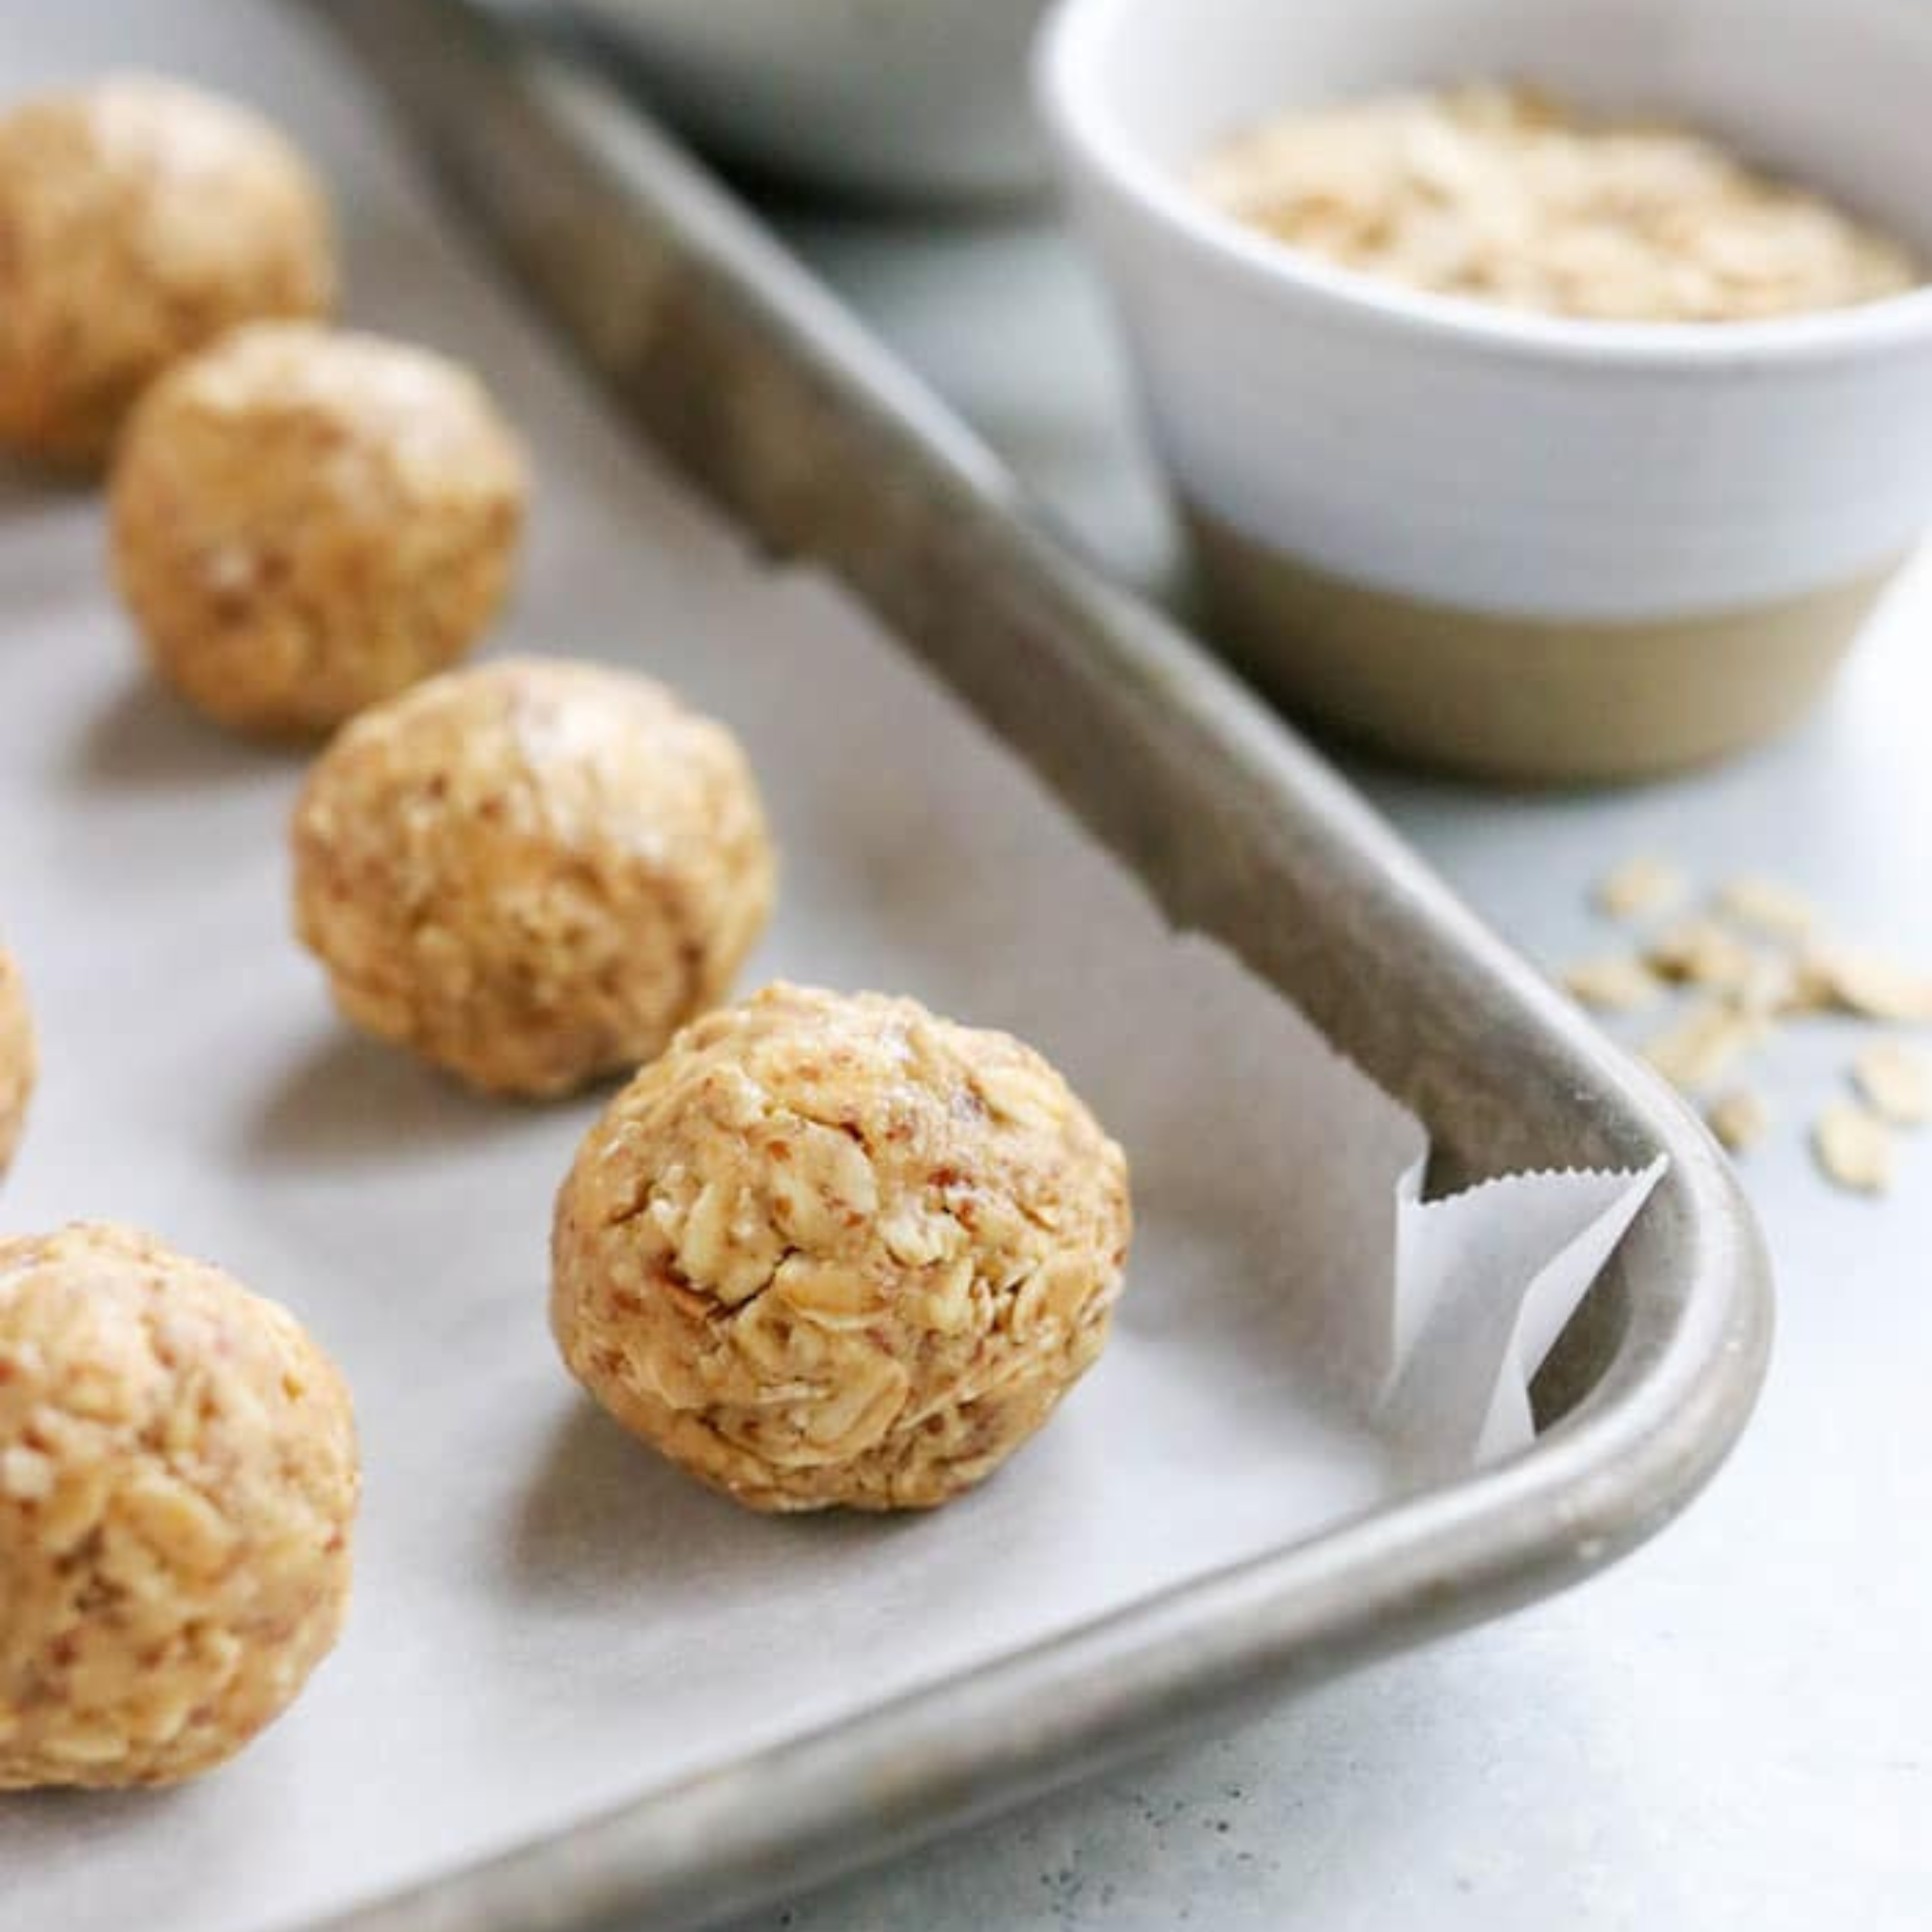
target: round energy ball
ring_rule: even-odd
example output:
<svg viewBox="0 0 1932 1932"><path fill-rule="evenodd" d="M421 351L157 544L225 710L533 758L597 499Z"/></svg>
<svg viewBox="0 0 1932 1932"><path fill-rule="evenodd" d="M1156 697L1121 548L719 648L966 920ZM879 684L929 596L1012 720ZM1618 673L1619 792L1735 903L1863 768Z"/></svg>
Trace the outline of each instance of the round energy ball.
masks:
<svg viewBox="0 0 1932 1932"><path fill-rule="evenodd" d="M616 1419L694 1474L757 1510L930 1508L978 1483L1037 1430L1103 1348L1131 1234L1125 1158L1049 1065L1018 1040L936 1018L911 1000L778 986L692 1025L623 1091L585 1140L559 1195L553 1234L552 1327L569 1370Z"/></svg>
<svg viewBox="0 0 1932 1932"><path fill-rule="evenodd" d="M561 1094L654 1056L678 1026L721 999L768 918L775 870L759 799L746 759L732 735L645 678L588 663L505 659L439 677L354 721L319 757L298 804L293 830L297 931L325 966L341 1011L371 1034L412 1050L482 1090L539 1097Z"/></svg>
<svg viewBox="0 0 1932 1932"><path fill-rule="evenodd" d="M19 968L4 947L0 947L0 1174L4 1174L18 1144L37 1073L37 1052L32 1021Z"/></svg>
<svg viewBox="0 0 1932 1932"><path fill-rule="evenodd" d="M132 403L162 369L245 320L322 315L333 305L337 280L328 211L317 183L295 149L257 114L196 89L152 77L120 75L78 90L41 96L0 115L0 442L45 462L88 467L105 455Z"/></svg>
<svg viewBox="0 0 1932 1932"><path fill-rule="evenodd" d="M510 582L526 491L518 445L477 382L458 366L418 348L303 324L262 324L236 332L170 372L146 395L125 433L110 483L113 548L118 583L160 675L213 718L240 730L271 735L315 734L464 657L497 611Z"/></svg>
<svg viewBox="0 0 1932 1932"><path fill-rule="evenodd" d="M359 1466L349 1398L337 1372L291 1316L216 1270L124 1228L75 1225L51 1236L0 1239L0 1791L43 1785L112 1786L175 1782L226 1761L287 1707L339 1634L349 1593Z"/></svg>

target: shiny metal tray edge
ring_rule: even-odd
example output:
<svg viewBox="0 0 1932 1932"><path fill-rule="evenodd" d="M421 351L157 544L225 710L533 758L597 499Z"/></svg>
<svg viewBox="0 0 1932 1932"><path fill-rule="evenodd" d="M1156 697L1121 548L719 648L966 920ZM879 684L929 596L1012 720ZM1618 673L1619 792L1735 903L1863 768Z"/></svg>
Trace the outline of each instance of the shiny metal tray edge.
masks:
<svg viewBox="0 0 1932 1932"><path fill-rule="evenodd" d="M604 1816L314 1925L310 1932L564 1932L628 1913L630 1924L685 1925L757 1903L1012 1804L1086 1770L1577 1581L1652 1534L1696 1492L1744 1427L1764 1374L1772 1326L1771 1276L1759 1234L1725 1161L1692 1116L1482 926L1329 768L1196 642L1109 582L1054 535L994 458L747 213L600 72L456 0L305 0L388 98L458 210L639 427L765 550L833 571L1042 775L1073 811L1140 875L1174 923L1225 941L1430 1125L1433 1189L1511 1168L1669 1162L1669 1170L1537 1381L1543 1433L1521 1455L794 1742L638 1799Z"/></svg>

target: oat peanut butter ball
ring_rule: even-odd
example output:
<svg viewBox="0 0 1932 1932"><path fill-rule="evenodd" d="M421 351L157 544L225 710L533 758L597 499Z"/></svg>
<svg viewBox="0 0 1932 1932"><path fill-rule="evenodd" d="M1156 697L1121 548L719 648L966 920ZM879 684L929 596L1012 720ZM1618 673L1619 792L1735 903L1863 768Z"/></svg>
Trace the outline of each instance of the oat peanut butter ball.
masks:
<svg viewBox="0 0 1932 1932"><path fill-rule="evenodd" d="M153 77L122 76L30 99L0 116L0 442L44 462L82 467L99 462L142 389L167 366L245 320L325 314L335 300L336 273L328 212L313 176L290 144L254 112L193 88Z"/></svg>
<svg viewBox="0 0 1932 1932"><path fill-rule="evenodd" d="M18 1143L37 1074L37 1056L35 1037L21 974L4 946L0 946L0 1175L4 1175Z"/></svg>
<svg viewBox="0 0 1932 1932"><path fill-rule="evenodd" d="M1038 1428L1103 1347L1131 1233L1125 1159L1050 1065L1016 1039L938 1019L911 1000L778 986L696 1023L628 1086L586 1138L558 1198L553 1239L552 1325L568 1368L618 1420L691 1472L757 1510L924 1508L977 1484Z"/></svg>
<svg viewBox="0 0 1932 1932"><path fill-rule="evenodd" d="M44 1785L111 1786L177 1782L229 1759L287 1707L338 1636L347 1605L359 1464L349 1398L337 1372L291 1315L214 1269L125 1228L75 1225L51 1236L0 1239L0 1791Z"/></svg>
<svg viewBox="0 0 1932 1932"><path fill-rule="evenodd" d="M270 735L315 734L466 656L501 605L511 579L526 487L517 444L477 381L443 357L400 343L297 323L241 329L174 370L152 389L128 424L111 480L114 561L121 589L158 672L206 713L236 729Z"/></svg>
<svg viewBox="0 0 1932 1932"><path fill-rule="evenodd" d="M751 769L732 735L647 679L594 664L520 658L448 673L355 719L318 759L298 805L293 831L297 930L326 967L337 1004L352 1021L488 1091L537 1096L560 1094L650 1058L680 1025L721 999L768 917L775 867Z"/></svg>

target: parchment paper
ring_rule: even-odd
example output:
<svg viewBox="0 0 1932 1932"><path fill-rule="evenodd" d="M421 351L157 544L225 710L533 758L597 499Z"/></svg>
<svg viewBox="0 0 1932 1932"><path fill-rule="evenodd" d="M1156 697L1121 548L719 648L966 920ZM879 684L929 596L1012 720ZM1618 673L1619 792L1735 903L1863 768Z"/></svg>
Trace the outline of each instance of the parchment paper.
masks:
<svg viewBox="0 0 1932 1932"><path fill-rule="evenodd" d="M1049 1434L977 1496L926 1520L772 1521L745 1515L659 1464L573 1391L544 1332L545 1237L551 1194L598 1101L537 1110L483 1103L340 1028L287 929L283 829L299 761L231 743L149 686L106 587L95 499L0 474L0 923L26 965L43 1037L44 1083L0 1214L11 1229L88 1216L144 1223L297 1308L344 1364L356 1393L368 1472L355 1612L346 1641L292 1715L230 1770L178 1794L0 1799L0 1925L14 1932L282 1925L463 1861L1338 1520L1404 1486L1526 1438L1525 1380L1648 1189L1652 1176L1505 1179L1440 1206L1418 1204L1422 1131L1215 948L1168 934L1135 885L1078 834L1021 769L823 583L769 576L650 463L450 237L327 47L249 0L162 0L85 10L0 0L4 88L134 60L211 77L267 104L319 155L343 199L356 320L439 344L479 365L532 443L540 500L520 606L492 646L600 654L668 677L744 734L784 846L781 912L750 975L909 990L947 1012L1021 1032L1054 1057L1130 1150L1141 1228L1116 1341Z"/></svg>

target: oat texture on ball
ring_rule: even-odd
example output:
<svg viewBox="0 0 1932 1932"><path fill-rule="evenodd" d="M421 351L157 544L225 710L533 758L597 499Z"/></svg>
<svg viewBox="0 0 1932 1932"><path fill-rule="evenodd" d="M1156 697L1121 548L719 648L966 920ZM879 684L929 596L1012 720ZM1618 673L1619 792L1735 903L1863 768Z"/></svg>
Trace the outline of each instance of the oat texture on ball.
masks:
<svg viewBox="0 0 1932 1932"><path fill-rule="evenodd" d="M239 730L272 735L314 735L465 657L499 610L511 582L526 490L518 445L476 379L445 358L401 343L301 324L265 324L241 330L173 370L151 390L129 423L110 482L116 579L156 670L209 716Z"/></svg>
<svg viewBox="0 0 1932 1932"><path fill-rule="evenodd" d="M912 1000L779 986L696 1023L635 1079L587 1136L558 1198L553 1236L552 1325L567 1366L613 1416L689 1471L757 1510L930 1508L976 1485L1037 1430L1102 1350L1122 1277L1131 1222L1124 1157L1052 1066L1017 1039L938 1019Z"/></svg>
<svg viewBox="0 0 1932 1932"><path fill-rule="evenodd" d="M291 1315L216 1270L127 1229L77 1225L51 1236L0 1239L0 1788L167 1784L226 1761L288 1706L335 1641L347 1607L359 1467L349 1398L337 1372Z"/></svg>
<svg viewBox="0 0 1932 1932"><path fill-rule="evenodd" d="M253 111L179 83L144 76L122 76L27 100L0 117L0 443L57 466L91 466L102 459L139 393L167 366L246 320L325 315L336 298L334 247L325 197L304 162L288 142Z"/></svg>
<svg viewBox="0 0 1932 1932"><path fill-rule="evenodd" d="M20 970L4 946L0 946L0 1175L4 1175L18 1144L37 1075L38 1065L35 1035Z"/></svg>
<svg viewBox="0 0 1932 1932"><path fill-rule="evenodd" d="M543 1097L634 1066L662 1049L677 1027L721 999L768 917L775 870L761 806L748 764L733 735L646 678L587 663L515 658L446 674L355 720L318 759L298 804L293 829L297 930L325 965L337 1005L352 1021L488 1091Z"/></svg>

